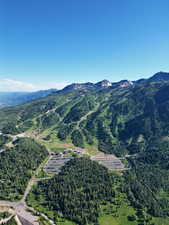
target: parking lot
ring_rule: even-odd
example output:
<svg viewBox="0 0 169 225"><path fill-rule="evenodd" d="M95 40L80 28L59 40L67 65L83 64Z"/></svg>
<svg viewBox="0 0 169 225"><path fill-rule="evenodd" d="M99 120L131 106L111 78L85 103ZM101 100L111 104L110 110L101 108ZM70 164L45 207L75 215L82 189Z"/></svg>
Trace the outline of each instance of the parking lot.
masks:
<svg viewBox="0 0 169 225"><path fill-rule="evenodd" d="M67 162L74 157L69 156L65 157L67 156L62 157L54 156L53 155L51 159L49 159L49 160L44 168L44 171L47 172L52 173L50 172L55 173L59 173L61 169L66 163Z"/></svg>
<svg viewBox="0 0 169 225"><path fill-rule="evenodd" d="M123 163L117 158L109 156L104 156L100 157L98 156L94 156L90 158L92 159L90 160L96 161L100 164L104 166L110 170L125 170L125 167Z"/></svg>

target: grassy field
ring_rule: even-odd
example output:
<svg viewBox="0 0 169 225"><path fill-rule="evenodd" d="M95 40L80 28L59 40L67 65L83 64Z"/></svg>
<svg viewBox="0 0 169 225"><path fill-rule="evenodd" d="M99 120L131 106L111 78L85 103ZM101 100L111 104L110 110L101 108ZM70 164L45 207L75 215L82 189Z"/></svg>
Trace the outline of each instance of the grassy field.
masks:
<svg viewBox="0 0 169 225"><path fill-rule="evenodd" d="M105 216L100 217L99 221L99 225L137 225L137 222L131 222L127 221L127 219L123 217L121 218L115 218L112 216L107 215Z"/></svg>
<svg viewBox="0 0 169 225"><path fill-rule="evenodd" d="M136 225L140 224L153 225L169 225L169 218L157 218L147 215L147 218L149 218L147 222L143 222L143 218L141 217L137 217L137 212L130 206L125 203L124 203L117 211L116 213L112 213L108 206L109 212L106 213L99 217L99 225ZM133 221L131 221L127 218L130 216L134 216L136 219Z"/></svg>
<svg viewBox="0 0 169 225"><path fill-rule="evenodd" d="M154 225L169 225L169 218L153 218L152 221L152 225L154 222Z"/></svg>
<svg viewBox="0 0 169 225"><path fill-rule="evenodd" d="M78 148L74 146L70 138L67 139L63 141L60 140L54 132L53 130L52 132L52 128L48 129L47 129L41 133L37 135L36 136L33 130L29 130L27 133L35 138L40 143L44 145L49 149L54 152L58 152L62 151L67 148L73 148L71 149ZM94 144L92 145L85 144L85 146L86 154L90 155L94 155L98 152L98 148L97 146L98 144L96 140L94 140ZM45 140L45 137L48 136L49 134L50 136L49 140Z"/></svg>
<svg viewBox="0 0 169 225"><path fill-rule="evenodd" d="M76 225L76 224L70 221L60 218L58 218L57 222L54 222L58 225ZM51 223L47 220L41 216L39 220L39 224L42 225L51 225Z"/></svg>
<svg viewBox="0 0 169 225"><path fill-rule="evenodd" d="M99 225L136 225L138 224L136 220L134 221L130 221L128 220L128 216L132 216L136 214L136 211L132 208L134 207L129 206L128 203L123 200L123 202L122 203L122 199L118 199L117 200L117 204L115 205L113 204L109 204L105 206L102 206L101 212L102 211L101 215L99 218ZM119 200L121 201L119 202L118 202ZM122 198L122 196L120 197Z"/></svg>
<svg viewBox="0 0 169 225"><path fill-rule="evenodd" d="M60 225L78 225L70 221L61 219L58 219L58 222L55 224Z"/></svg>

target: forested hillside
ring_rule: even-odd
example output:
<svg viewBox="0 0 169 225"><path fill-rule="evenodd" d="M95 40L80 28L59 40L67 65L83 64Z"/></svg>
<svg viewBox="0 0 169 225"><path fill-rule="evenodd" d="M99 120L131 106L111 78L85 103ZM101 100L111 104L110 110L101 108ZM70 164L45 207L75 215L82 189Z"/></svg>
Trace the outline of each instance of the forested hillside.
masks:
<svg viewBox="0 0 169 225"><path fill-rule="evenodd" d="M10 149L8 149L5 151L1 153L0 162L0 199L15 200L17 200L21 198L24 192L28 182L33 174L33 173L44 159L46 158L48 154L44 146L42 146L38 144L33 140L29 139L25 138L27 139L22 139L18 140L16 145Z"/></svg>
<svg viewBox="0 0 169 225"><path fill-rule="evenodd" d="M68 142L72 143L76 146L82 147L89 146L96 146L101 151L108 153L113 153L117 155L123 155L127 153L132 154L144 151L148 143L156 138L163 138L169 135L169 107L169 82L146 82L140 84L124 87L119 87L93 88L71 89L60 91L55 94L49 96L26 104L10 108L6 108L0 111L0 128L4 134L16 134L26 131L33 130L38 134L45 133L49 141L51 133L58 139L64 142Z"/></svg>
<svg viewBox="0 0 169 225"><path fill-rule="evenodd" d="M59 175L57 175L50 180L45 182L40 182L38 186L33 190L33 195L38 203L43 206L50 210L54 210L56 219L59 215L63 214L64 217L81 225L84 225L89 223L96 224L98 220L100 205L107 202L112 200L115 194L112 187L114 180L112 175L108 173L107 169L97 163L84 158L74 159L68 162Z"/></svg>
<svg viewBox="0 0 169 225"><path fill-rule="evenodd" d="M120 225L128 224L135 225L150 224L161 225L165 224L169 216L169 123L169 82L164 74L160 73L153 78L134 82L123 81L116 85L110 84L105 81L94 86L90 83L80 85L76 84L71 85L64 89L48 96L25 104L0 110L0 130L3 134L0 138L1 149L17 134L23 133L46 145L51 150L58 151L75 146L84 148L89 155L98 150L122 157L130 170L124 172L120 178L111 174L103 167L86 159L75 159L67 164L60 173L49 180L40 182L33 192L28 201L39 210L46 211L52 214L52 218L58 219L63 218L71 221L76 224L97 224L104 225L105 218L117 218L119 214L124 220L117 219L116 223ZM1 162L0 174L1 178L0 189L0 197L7 199L16 199L20 198L32 173L39 164L47 155L46 149L29 138L19 140L13 148L1 153ZM128 211L124 212L126 206ZM164 75L165 79L161 80Z"/></svg>
<svg viewBox="0 0 169 225"><path fill-rule="evenodd" d="M125 175L125 183L124 190L127 194L129 199L134 207L139 209L140 208L144 208L150 214L154 216L169 217L169 143L165 141L161 141L155 140L154 142L149 144L145 151L134 158L130 158L129 162L130 162L132 170L128 171Z"/></svg>
<svg viewBox="0 0 169 225"><path fill-rule="evenodd" d="M34 187L27 200L28 204L37 210L46 214L57 224L94 225L114 224L125 225L167 225L169 208L169 201L167 198L169 192L167 183L169 183L167 171L161 170L160 165L156 168L151 165L146 164L145 167L141 162L143 158L131 160L138 166L132 168L133 170L126 172L123 177L119 176L114 173L110 173L107 169L97 163L85 158L75 158L68 162L62 169L60 173L49 180L39 182L37 186Z"/></svg>

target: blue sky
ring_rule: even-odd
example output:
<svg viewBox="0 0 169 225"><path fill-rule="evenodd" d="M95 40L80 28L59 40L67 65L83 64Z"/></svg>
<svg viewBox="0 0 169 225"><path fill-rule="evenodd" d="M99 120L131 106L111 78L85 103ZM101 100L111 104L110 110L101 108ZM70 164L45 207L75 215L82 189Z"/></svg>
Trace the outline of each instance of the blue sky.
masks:
<svg viewBox="0 0 169 225"><path fill-rule="evenodd" d="M43 89L52 87L56 87L60 88L69 83L76 82L85 82L87 81L96 82L103 79L107 79L111 81L126 79L134 80L143 77L147 77L159 71L169 71L169 0L64 0L0 0L0 90L28 90Z"/></svg>

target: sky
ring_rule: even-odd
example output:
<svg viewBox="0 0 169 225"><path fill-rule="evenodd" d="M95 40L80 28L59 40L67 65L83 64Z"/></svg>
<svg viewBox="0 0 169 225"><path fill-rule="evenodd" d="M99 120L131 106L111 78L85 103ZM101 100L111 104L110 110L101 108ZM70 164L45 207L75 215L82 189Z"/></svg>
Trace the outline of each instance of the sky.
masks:
<svg viewBox="0 0 169 225"><path fill-rule="evenodd" d="M159 71L169 71L169 0L62 0L0 0L0 91L32 91L42 89L55 88L59 89L70 83L79 82L96 82L105 79L112 81L117 81L123 79L135 80L144 77L148 77Z"/></svg>

